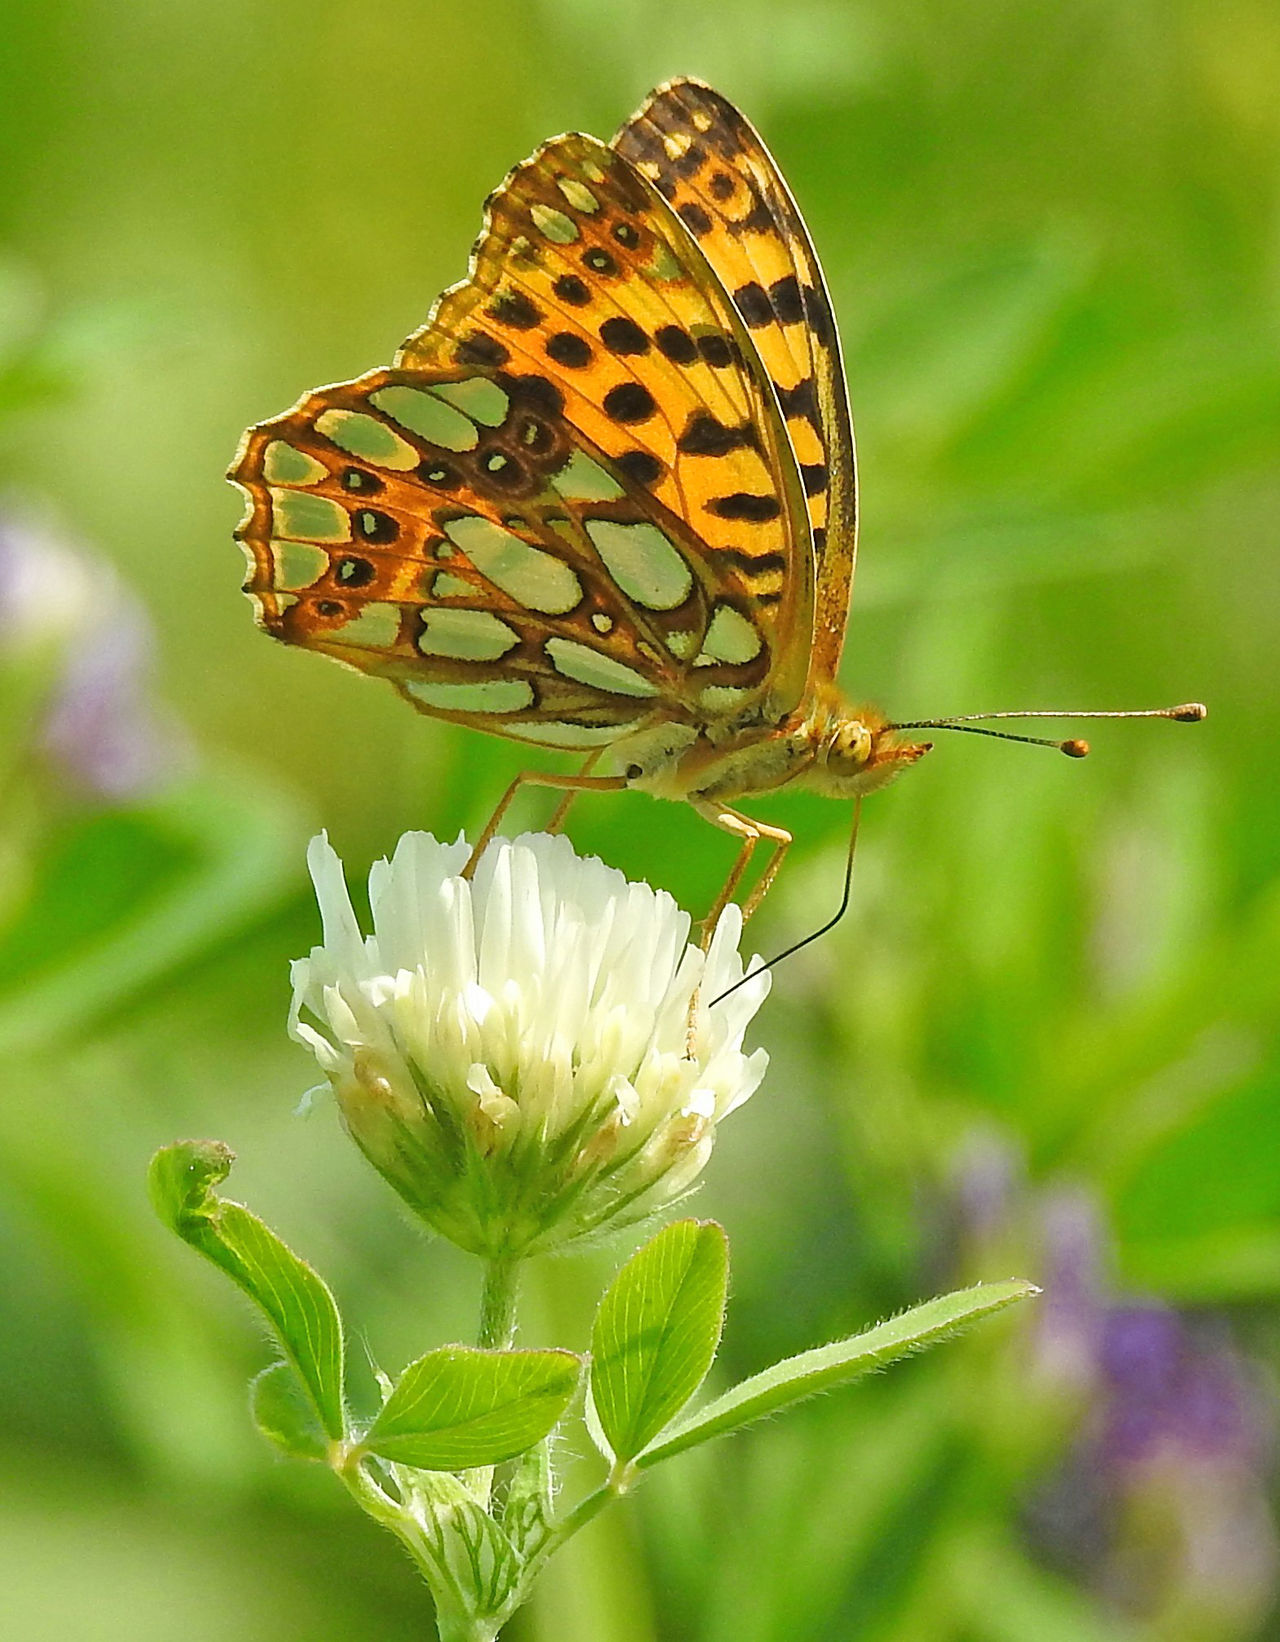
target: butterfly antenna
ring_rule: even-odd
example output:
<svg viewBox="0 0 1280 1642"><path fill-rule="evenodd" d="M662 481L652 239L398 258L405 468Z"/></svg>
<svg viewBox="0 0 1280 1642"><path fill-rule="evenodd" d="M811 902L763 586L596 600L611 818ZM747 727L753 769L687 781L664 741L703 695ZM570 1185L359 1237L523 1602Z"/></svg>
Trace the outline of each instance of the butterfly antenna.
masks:
<svg viewBox="0 0 1280 1642"><path fill-rule="evenodd" d="M1005 711L952 716L948 718L888 724L885 728L892 731L923 729L951 730L1055 748L1069 756L1077 758L1086 756L1090 749L1087 741L1076 738L1061 740L1019 734L986 728L984 721L1013 719L1068 718L1112 719L1159 718L1182 722L1199 722L1207 717L1207 708L1201 703L1193 702L1160 709L1118 710L1085 710L1077 712L1050 710Z"/></svg>
<svg viewBox="0 0 1280 1642"><path fill-rule="evenodd" d="M765 963L743 975L739 980L713 999L708 1007L714 1007L755 977L769 970L826 934L840 922L850 905L854 857L860 821L862 799L860 794L855 798L853 816L846 861L842 895L838 908L832 917L818 929L777 954Z"/></svg>

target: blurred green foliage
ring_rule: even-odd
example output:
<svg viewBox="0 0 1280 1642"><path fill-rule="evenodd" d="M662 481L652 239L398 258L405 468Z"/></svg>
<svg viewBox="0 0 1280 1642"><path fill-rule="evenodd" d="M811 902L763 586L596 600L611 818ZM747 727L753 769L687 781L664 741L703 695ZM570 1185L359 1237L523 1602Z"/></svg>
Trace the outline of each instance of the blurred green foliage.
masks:
<svg viewBox="0 0 1280 1642"><path fill-rule="evenodd" d="M243 1385L265 1359L251 1320L148 1216L142 1166L154 1147L186 1132L227 1138L243 1195L324 1271L384 1362L473 1332L476 1275L463 1257L410 1231L325 1109L303 1122L292 1111L312 1074L283 1034L287 964L315 934L301 848L325 824L354 873L410 826L473 831L525 755L414 716L384 688L257 636L239 589L235 497L219 480L241 429L312 387L382 363L462 267L486 191L547 133L576 126L607 136L657 79L697 72L741 102L785 167L823 254L846 344L863 471L864 535L844 682L902 716L1024 705L1129 706L1201 697L1213 715L1200 731L1141 724L1102 730L1088 764L956 737L865 812L854 909L836 932L781 971L759 1029L775 1060L764 1090L724 1132L696 1211L723 1219L735 1247L725 1384L962 1277L1040 1274L1036 1206L1046 1189L1083 1188L1110 1229L1113 1287L1225 1316L1252 1357L1273 1365L1280 1331L1280 880L1278 856L1280 385L1275 234L1280 15L1267 0L1037 0L981 6L877 0L542 0L170 3L12 2L0 9L0 478L6 505L44 508L118 567L158 626L163 696L190 729L198 767L158 797L106 812L81 796L47 795L0 862L0 1394L1 1540L12 1634L106 1641L423 1637L424 1599L397 1550L306 1469L282 1463L250 1431ZM513 1642L1129 1642L1270 1636L1264 1607L1131 1611L1037 1550L1027 1520L1081 1413L1027 1394L1025 1326L1015 1322L738 1442L678 1461L581 1538L511 1633ZM682 809L633 796L579 803L576 841L702 908L732 848ZM820 922L836 898L847 815L818 800L760 804L800 840L751 936L771 952ZM1024 1172L1004 1236L965 1240L947 1218L966 1147L987 1136ZM585 1346L591 1305L618 1250L546 1268L524 1329L528 1343Z"/></svg>

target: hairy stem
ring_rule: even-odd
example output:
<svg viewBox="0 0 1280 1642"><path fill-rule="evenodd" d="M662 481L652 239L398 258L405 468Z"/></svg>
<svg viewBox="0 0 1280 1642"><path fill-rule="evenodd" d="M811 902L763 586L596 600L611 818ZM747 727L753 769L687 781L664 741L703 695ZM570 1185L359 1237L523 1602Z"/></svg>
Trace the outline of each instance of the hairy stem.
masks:
<svg viewBox="0 0 1280 1642"><path fill-rule="evenodd" d="M494 1258L486 1261L478 1341L480 1347L488 1349L508 1349L515 1338L518 1269L516 1260Z"/></svg>

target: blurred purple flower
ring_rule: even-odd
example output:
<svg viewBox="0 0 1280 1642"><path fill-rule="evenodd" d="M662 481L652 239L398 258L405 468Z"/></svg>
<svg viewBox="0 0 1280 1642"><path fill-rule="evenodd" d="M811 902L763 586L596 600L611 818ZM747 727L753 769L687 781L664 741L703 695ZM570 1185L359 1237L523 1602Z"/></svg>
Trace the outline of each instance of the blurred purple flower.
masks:
<svg viewBox="0 0 1280 1642"><path fill-rule="evenodd" d="M1191 1318L1160 1302L1119 1302L1106 1295L1103 1270L1104 1236L1100 1218L1085 1194L1056 1195L1043 1207L1044 1295L1035 1344L1035 1367L1045 1383L1083 1393L1079 1426L1068 1458L1031 1509L1030 1531L1049 1558L1083 1578L1123 1611L1156 1623L1159 1634L1184 1635L1182 1616L1197 1615L1185 1635L1230 1637L1249 1629L1273 1598L1277 1568L1277 1535L1268 1500L1276 1424L1274 1402L1258 1368L1236 1349L1224 1323Z"/></svg>
<svg viewBox="0 0 1280 1642"><path fill-rule="evenodd" d="M147 794L170 776L181 759L181 742L174 725L156 710L149 695L153 648L151 627L143 606L102 560L72 545L46 526L0 511L0 689L4 674L37 673L41 682L31 732L32 741L67 784L90 796L119 803Z"/></svg>
<svg viewBox="0 0 1280 1642"><path fill-rule="evenodd" d="M1041 1200L1038 1217L1041 1246L1040 1279L1044 1290L1034 1322L1033 1359L1038 1378L1060 1389L1087 1390L1096 1380L1105 1321L1105 1232L1093 1197L1082 1189L1060 1188Z"/></svg>
<svg viewBox="0 0 1280 1642"><path fill-rule="evenodd" d="M1044 1286L1024 1336L1028 1408L1044 1415L1043 1438L1060 1446L1061 1461L1030 1501L1025 1526L1038 1555L1144 1626L1141 1635L1164 1642L1226 1642L1252 1634L1276 1594L1280 1549L1271 1503L1277 1423L1273 1391L1258 1366L1235 1347L1225 1322L1187 1315L1164 1303L1118 1297L1111 1283L1109 1230L1096 1198L1085 1186L1059 1186L1037 1193L1027 1188L1016 1144L995 1129L969 1135L956 1154L939 1218L946 1261L969 1279L1034 1247L1030 1273Z"/></svg>
<svg viewBox="0 0 1280 1642"><path fill-rule="evenodd" d="M1015 1145L999 1130L992 1128L972 1132L962 1142L951 1169L950 1218L962 1238L984 1244L1006 1235L1024 1192L1022 1159Z"/></svg>

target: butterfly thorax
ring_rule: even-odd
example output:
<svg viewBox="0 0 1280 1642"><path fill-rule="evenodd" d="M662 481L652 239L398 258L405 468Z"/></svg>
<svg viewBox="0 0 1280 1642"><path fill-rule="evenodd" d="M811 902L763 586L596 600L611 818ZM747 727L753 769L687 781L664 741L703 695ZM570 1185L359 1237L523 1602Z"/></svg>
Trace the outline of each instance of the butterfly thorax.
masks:
<svg viewBox="0 0 1280 1642"><path fill-rule="evenodd" d="M841 799L880 788L929 749L929 744L900 743L876 708L852 706L833 684L823 684L812 690L796 711L775 721L751 718L700 729L686 723L668 722L629 738L615 749L617 761L630 786L670 799L728 801L791 786Z"/></svg>

